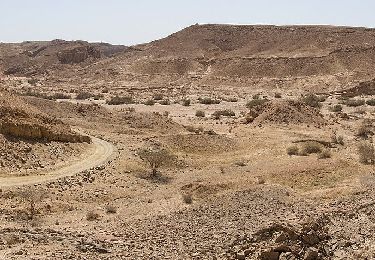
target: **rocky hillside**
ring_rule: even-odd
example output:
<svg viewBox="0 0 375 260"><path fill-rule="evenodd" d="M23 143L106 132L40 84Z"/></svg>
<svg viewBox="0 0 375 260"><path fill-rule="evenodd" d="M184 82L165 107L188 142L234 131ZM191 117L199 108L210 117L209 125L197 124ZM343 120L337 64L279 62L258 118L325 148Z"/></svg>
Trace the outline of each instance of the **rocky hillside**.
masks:
<svg viewBox="0 0 375 260"><path fill-rule="evenodd" d="M158 88L167 86L171 88L190 86L200 90L204 87L211 87L218 91L223 87L229 86L246 90L252 89L279 89L292 90L299 89L305 91L322 92L339 91L353 87L363 81L368 81L375 78L373 67L375 62L375 29L325 26L279 26L225 25L194 25L173 34L165 38L145 44L128 47L89 43L80 41L72 42L57 40L50 42L27 42L20 44L0 44L0 67L3 74L42 77L48 87L53 87L67 83L73 86L80 86L83 80L93 85L114 88L129 86L139 88Z"/></svg>
<svg viewBox="0 0 375 260"><path fill-rule="evenodd" d="M83 41L73 41L55 40L48 42L28 42L18 43L0 44L0 67L4 75L31 76L35 75L39 76L51 73L63 69L74 71L73 66L62 66L75 64L82 65L87 65L101 58L109 57L125 49L125 46L117 46L104 43L90 43Z"/></svg>
<svg viewBox="0 0 375 260"><path fill-rule="evenodd" d="M83 74L128 81L131 75L139 82L152 82L156 85L166 84L177 81L182 84L207 85L218 85L225 84L235 86L251 86L275 88L288 88L301 87L308 90L323 91L338 90L364 80L369 80L375 77L375 73L372 68L375 61L375 29L322 26L276 26L194 25L160 40L130 48L126 51L110 59L99 62L85 71Z"/></svg>
<svg viewBox="0 0 375 260"><path fill-rule="evenodd" d="M78 142L90 142L90 138L86 136L83 136L72 131L69 126L60 121L45 114L34 107L28 104L20 98L5 91L0 91L0 134L7 136L19 138L34 141L48 141L71 142L73 143Z"/></svg>

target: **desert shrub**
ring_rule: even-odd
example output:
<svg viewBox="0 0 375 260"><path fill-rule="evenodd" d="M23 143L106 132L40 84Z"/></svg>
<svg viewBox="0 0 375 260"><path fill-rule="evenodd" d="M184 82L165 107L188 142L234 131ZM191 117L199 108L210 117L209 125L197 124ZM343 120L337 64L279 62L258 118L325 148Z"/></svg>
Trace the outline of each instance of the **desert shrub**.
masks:
<svg viewBox="0 0 375 260"><path fill-rule="evenodd" d="M320 153L322 150L322 148L320 144L312 141L313 142L307 142L302 145L301 151L301 155L311 154L316 153Z"/></svg>
<svg viewBox="0 0 375 260"><path fill-rule="evenodd" d="M316 95L314 94L308 94L308 95L302 98L302 102L303 102L307 105L315 108L319 108L323 105L321 105L322 99Z"/></svg>
<svg viewBox="0 0 375 260"><path fill-rule="evenodd" d="M235 112L231 110L227 109L223 110L221 110L215 111L212 115L213 118L218 119L222 116L231 117L235 116Z"/></svg>
<svg viewBox="0 0 375 260"><path fill-rule="evenodd" d="M182 101L182 105L185 106L190 106L191 102L191 100L189 99L183 99Z"/></svg>
<svg viewBox="0 0 375 260"><path fill-rule="evenodd" d="M109 93L109 89L108 88L104 88L104 90L103 88L101 92L104 93Z"/></svg>
<svg viewBox="0 0 375 260"><path fill-rule="evenodd" d="M199 103L209 105L214 104L218 104L222 101L218 99L214 99L209 97L205 97L203 98L198 98Z"/></svg>
<svg viewBox="0 0 375 260"><path fill-rule="evenodd" d="M364 113L365 115L366 111L364 108L356 108L356 111L355 109L354 113L363 115Z"/></svg>
<svg viewBox="0 0 375 260"><path fill-rule="evenodd" d="M288 147L287 150L287 154L290 155L298 155L299 153L299 148L296 146L290 146L292 147Z"/></svg>
<svg viewBox="0 0 375 260"><path fill-rule="evenodd" d="M375 106L375 99L370 99L366 101L366 104L370 106Z"/></svg>
<svg viewBox="0 0 375 260"><path fill-rule="evenodd" d="M36 85L39 81L39 80L35 78L30 78L32 79L28 79L28 83L31 85Z"/></svg>
<svg viewBox="0 0 375 260"><path fill-rule="evenodd" d="M117 212L117 208L113 205L109 204L108 206L107 204L105 208L106 212L106 213L111 214L115 214Z"/></svg>
<svg viewBox="0 0 375 260"><path fill-rule="evenodd" d="M148 163L152 171L152 176L156 176L157 173L159 168L163 166L172 162L175 158L168 150L162 148L156 147L152 147L148 148L144 148L139 150L138 153L139 157L145 162Z"/></svg>
<svg viewBox="0 0 375 260"><path fill-rule="evenodd" d="M334 105L334 106L330 108L330 111L335 112L342 112L342 106L338 104Z"/></svg>
<svg viewBox="0 0 375 260"><path fill-rule="evenodd" d="M193 200L193 197L191 193L185 193L181 195L183 196L182 197L183 201L187 204L192 204Z"/></svg>
<svg viewBox="0 0 375 260"><path fill-rule="evenodd" d="M52 95L51 94L51 99L69 99L72 97L68 94L62 93L56 93Z"/></svg>
<svg viewBox="0 0 375 260"><path fill-rule="evenodd" d="M169 111L164 111L163 114L163 116L168 117L169 117L169 113L170 115Z"/></svg>
<svg viewBox="0 0 375 260"><path fill-rule="evenodd" d="M238 98L234 97L229 97L225 99L225 101L230 102L238 102Z"/></svg>
<svg viewBox="0 0 375 260"><path fill-rule="evenodd" d="M205 112L201 110L197 110L195 114L196 117L205 117Z"/></svg>
<svg viewBox="0 0 375 260"><path fill-rule="evenodd" d="M253 100L256 100L260 99L260 94L258 93L259 94L254 94L252 97Z"/></svg>
<svg viewBox="0 0 375 260"><path fill-rule="evenodd" d="M274 94L275 98L281 98L282 97L281 93L276 93Z"/></svg>
<svg viewBox="0 0 375 260"><path fill-rule="evenodd" d="M343 136L339 135L338 136L335 132L331 137L331 142L337 144L344 145L344 140Z"/></svg>
<svg viewBox="0 0 375 260"><path fill-rule="evenodd" d="M237 161L233 164L240 167L245 167L247 165L245 161L243 160L239 160L241 161Z"/></svg>
<svg viewBox="0 0 375 260"><path fill-rule="evenodd" d="M169 99L165 99L158 102L160 103L158 104L163 105L170 105L171 103Z"/></svg>
<svg viewBox="0 0 375 260"><path fill-rule="evenodd" d="M93 95L93 97L94 100L99 100L104 98L104 95L102 94L97 94Z"/></svg>
<svg viewBox="0 0 375 260"><path fill-rule="evenodd" d="M189 125L185 126L184 126L187 131L192 133L199 134L203 132L204 131L203 127L197 127Z"/></svg>
<svg viewBox="0 0 375 260"><path fill-rule="evenodd" d="M324 159L331 158L331 153L329 149L326 149L324 150L318 154L318 158L320 159Z"/></svg>
<svg viewBox="0 0 375 260"><path fill-rule="evenodd" d="M41 189L31 188L24 188L26 189L20 191L19 196L22 201L27 204L28 218L28 219L32 220L38 212L37 205L37 204L42 202L47 196L45 191Z"/></svg>
<svg viewBox="0 0 375 260"><path fill-rule="evenodd" d="M151 99L147 100L144 102L144 105L153 106L155 103L155 101Z"/></svg>
<svg viewBox="0 0 375 260"><path fill-rule="evenodd" d="M133 98L131 96L127 96L119 97L121 96L116 96L114 97L113 97L109 100L108 100L105 102L109 105L114 105L129 104L133 104L134 102Z"/></svg>
<svg viewBox="0 0 375 260"><path fill-rule="evenodd" d="M369 137L369 136L373 135L372 127L371 123L367 122L368 121L363 121L357 130L356 136L357 136L364 139L368 139Z"/></svg>
<svg viewBox="0 0 375 260"><path fill-rule="evenodd" d="M254 99L252 100L247 102L246 107L249 109L251 109L257 106L265 104L265 103L269 101L266 99Z"/></svg>
<svg viewBox="0 0 375 260"><path fill-rule="evenodd" d="M81 92L77 94L76 99L79 100L83 100L88 99L94 96L92 95L94 94L87 92Z"/></svg>
<svg viewBox="0 0 375 260"><path fill-rule="evenodd" d="M163 95L159 93L155 94L154 93L153 98L154 100L158 101L163 99Z"/></svg>
<svg viewBox="0 0 375 260"><path fill-rule="evenodd" d="M367 143L362 143L358 145L358 153L360 162L364 164L374 164L375 160L375 155L374 148L373 144L369 143L365 142Z"/></svg>
<svg viewBox="0 0 375 260"><path fill-rule="evenodd" d="M86 216L86 220L90 221L94 221L99 219L100 215L96 212L92 210L91 210L87 212Z"/></svg>
<svg viewBox="0 0 375 260"><path fill-rule="evenodd" d="M365 100L361 99L349 99L347 100L343 103L349 107L356 107L361 106L365 104Z"/></svg>

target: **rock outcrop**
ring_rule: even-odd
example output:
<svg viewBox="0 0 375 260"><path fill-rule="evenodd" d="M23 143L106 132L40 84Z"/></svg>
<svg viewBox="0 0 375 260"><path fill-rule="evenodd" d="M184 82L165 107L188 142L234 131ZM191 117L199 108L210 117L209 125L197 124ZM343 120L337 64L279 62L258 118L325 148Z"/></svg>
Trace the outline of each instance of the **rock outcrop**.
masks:
<svg viewBox="0 0 375 260"><path fill-rule="evenodd" d="M76 143L77 142L91 142L90 137L78 134L72 131L69 126L65 124L61 121L46 115L34 107L28 104L24 100L4 91L0 91L0 134L8 136L36 141L52 141Z"/></svg>

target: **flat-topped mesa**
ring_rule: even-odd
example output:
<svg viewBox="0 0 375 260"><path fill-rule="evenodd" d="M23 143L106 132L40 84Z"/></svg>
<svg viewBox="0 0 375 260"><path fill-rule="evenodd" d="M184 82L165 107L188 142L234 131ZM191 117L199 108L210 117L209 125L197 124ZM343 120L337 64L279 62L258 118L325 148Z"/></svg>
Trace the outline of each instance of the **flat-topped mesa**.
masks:
<svg viewBox="0 0 375 260"><path fill-rule="evenodd" d="M80 143L85 142L89 143L92 141L90 137L78 134L71 130L69 126L60 121L46 115L39 111L34 107L28 104L24 100L4 91L0 91L0 134L7 136L36 141L50 142L51 141L75 143Z"/></svg>

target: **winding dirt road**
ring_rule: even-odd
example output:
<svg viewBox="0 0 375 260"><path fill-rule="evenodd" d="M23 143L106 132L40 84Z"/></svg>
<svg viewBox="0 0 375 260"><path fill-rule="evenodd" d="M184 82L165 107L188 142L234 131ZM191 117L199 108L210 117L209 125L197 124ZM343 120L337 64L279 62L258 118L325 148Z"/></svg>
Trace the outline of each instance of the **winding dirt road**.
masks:
<svg viewBox="0 0 375 260"><path fill-rule="evenodd" d="M81 172L103 164L108 160L115 150L115 147L110 143L95 137L91 137L93 147L83 160L74 161L57 169L29 176L5 177L0 177L0 187L20 186L37 184L75 175Z"/></svg>

